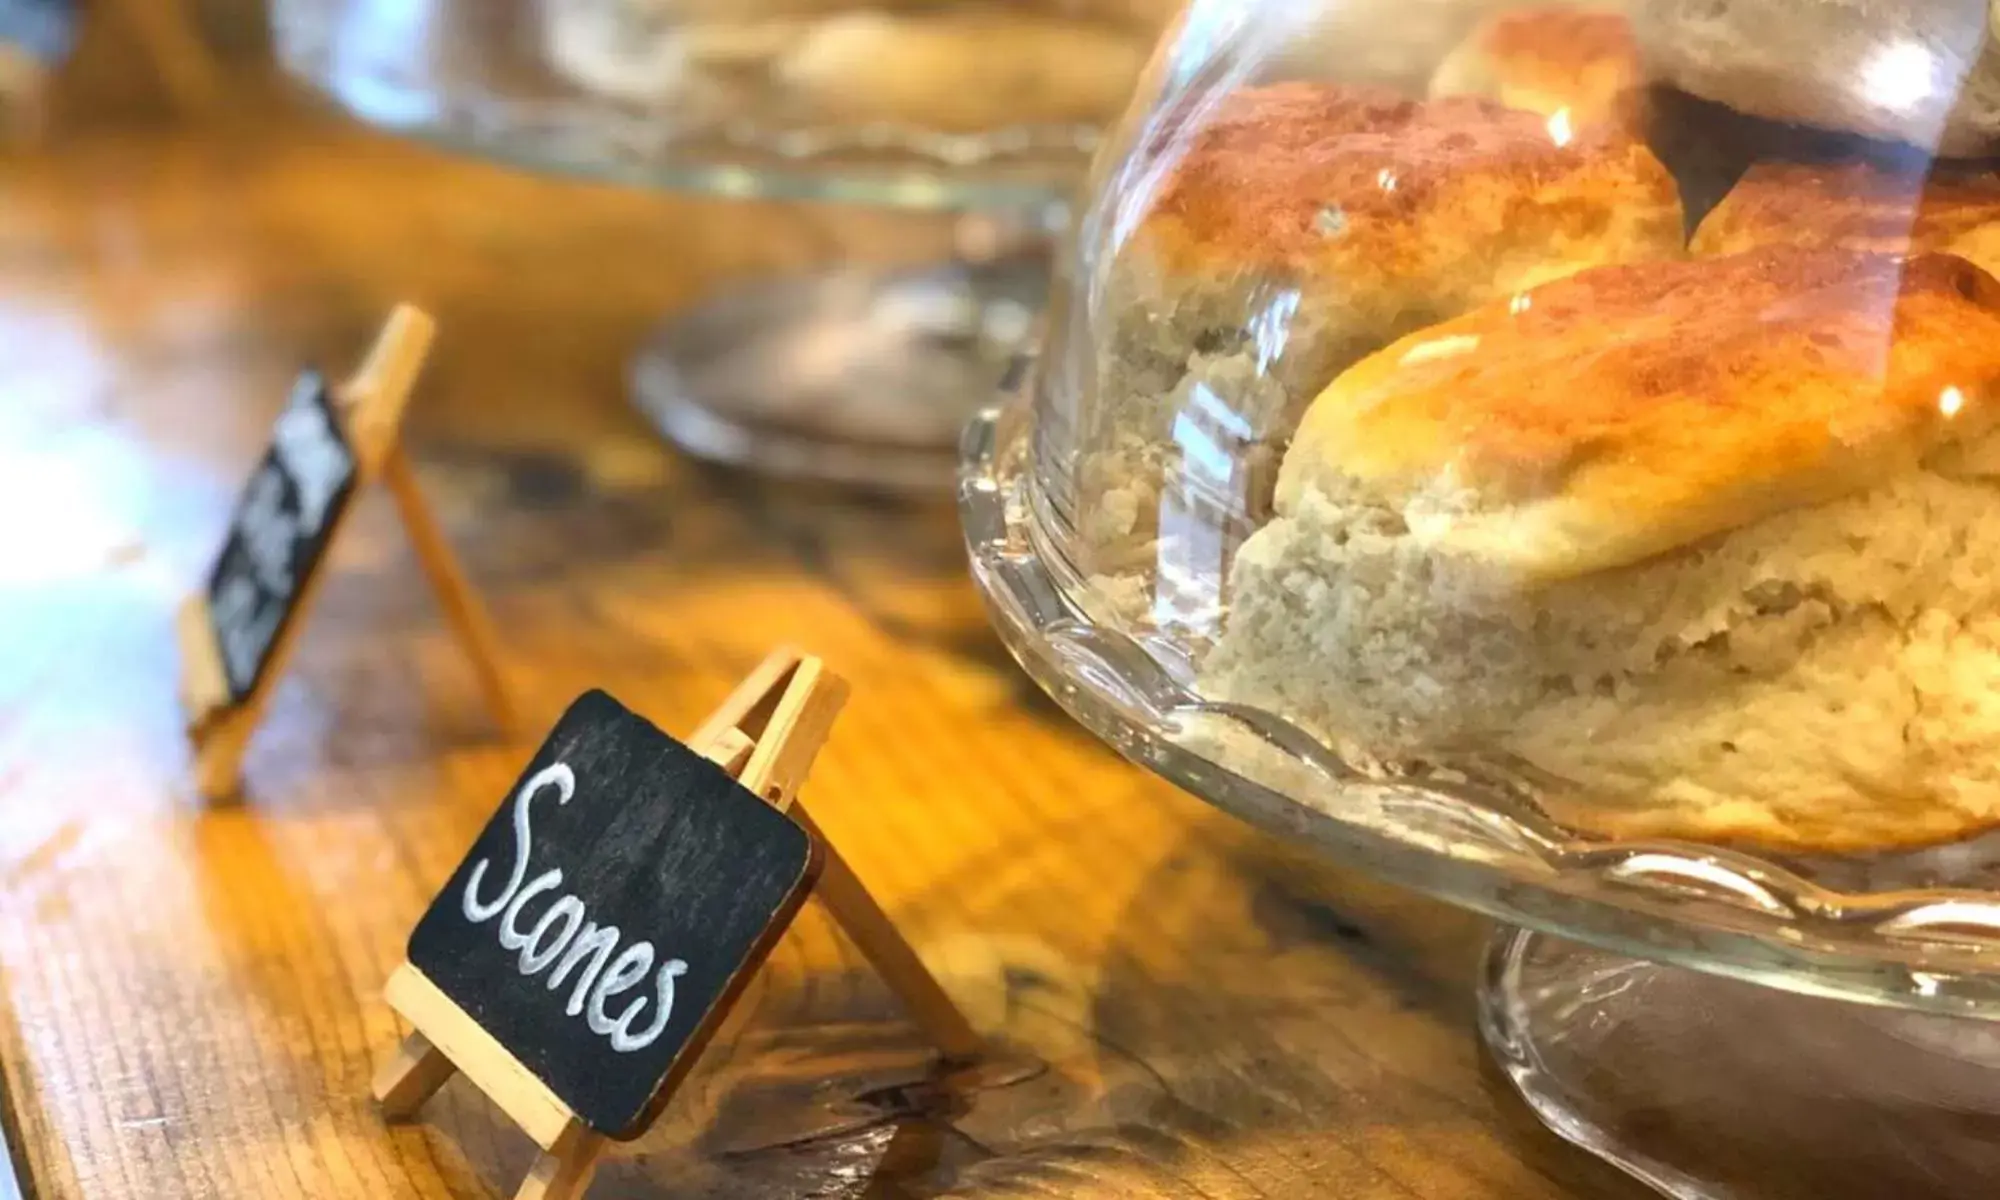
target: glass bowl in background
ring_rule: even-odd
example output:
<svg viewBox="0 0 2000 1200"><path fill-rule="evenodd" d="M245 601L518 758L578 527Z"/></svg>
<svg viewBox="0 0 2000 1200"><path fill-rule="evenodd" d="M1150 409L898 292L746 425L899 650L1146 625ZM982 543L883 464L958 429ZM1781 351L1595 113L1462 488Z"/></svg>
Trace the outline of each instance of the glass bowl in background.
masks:
<svg viewBox="0 0 2000 1200"><path fill-rule="evenodd" d="M1031 334L1047 288L1047 247L1103 128L1127 99L1166 15L1150 0L1020 6L943 3L878 6L815 0L728 3L700 0L273 0L274 37L283 66L368 124L533 171L730 198L825 201L957 218L956 261L912 270L839 269L741 286L667 322L632 366L633 400L672 441L699 455L776 473L919 491L948 489L957 432Z"/></svg>
<svg viewBox="0 0 2000 1200"><path fill-rule="evenodd" d="M1032 343L1047 290L1049 254L1105 128L1124 108L1179 0L274 0L271 13L283 65L366 123L531 170L729 197L826 201L955 218L956 261L913 270L842 269L739 288L667 323L633 364L634 401L673 441L700 455L781 473L916 490L948 490L956 435L1010 359ZM1356 0L1321 18L1300 54L1338 53L1343 70L1397 86L1419 84L1431 61L1504 0Z"/></svg>

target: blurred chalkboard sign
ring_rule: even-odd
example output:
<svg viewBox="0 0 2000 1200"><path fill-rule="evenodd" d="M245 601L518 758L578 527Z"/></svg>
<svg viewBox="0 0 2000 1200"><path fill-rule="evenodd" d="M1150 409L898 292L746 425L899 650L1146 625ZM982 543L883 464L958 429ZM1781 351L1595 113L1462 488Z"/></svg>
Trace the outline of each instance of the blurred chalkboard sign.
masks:
<svg viewBox="0 0 2000 1200"><path fill-rule="evenodd" d="M239 498L222 551L211 570L207 585L208 609L232 702L240 702L261 680L282 630L292 619L305 582L320 565L337 524L346 511L358 474L358 463L325 380L318 372L306 371L295 382L287 405L277 420L274 439Z"/></svg>
<svg viewBox="0 0 2000 1200"><path fill-rule="evenodd" d="M723 771L597 690L572 704L420 922L409 941L408 960L540 1079L590 1128L613 1137L635 1136L687 1051L793 915L817 871L818 859L804 829Z"/></svg>
<svg viewBox="0 0 2000 1200"><path fill-rule="evenodd" d="M415 1029L376 1077L374 1091L387 1117L410 1117L453 1073L462 1072L543 1149L517 1196L573 1200L587 1187L607 1140L641 1135L811 888L951 1063L977 1057L981 1041L902 936L796 802L796 795L844 700L846 687L816 659L783 649L770 655L683 745L597 691L584 695L565 714L412 933L407 960L389 977L385 998Z"/></svg>
<svg viewBox="0 0 2000 1200"><path fill-rule="evenodd" d="M77 39L81 17L79 0L0 0L0 44L10 45L45 63L55 63L67 58Z"/></svg>
<svg viewBox="0 0 2000 1200"><path fill-rule="evenodd" d="M506 731L513 725L513 705L498 665L497 637L422 495L414 469L398 445L399 423L435 332L428 315L404 305L392 315L361 368L339 388L340 406L322 376L308 371L295 383L272 439L236 503L222 549L203 585L182 604L175 626L182 657L181 701L195 750L195 786L205 796L217 800L235 792L241 757L322 573L321 566L353 495L378 478L385 484L450 625L468 654L497 723Z"/></svg>

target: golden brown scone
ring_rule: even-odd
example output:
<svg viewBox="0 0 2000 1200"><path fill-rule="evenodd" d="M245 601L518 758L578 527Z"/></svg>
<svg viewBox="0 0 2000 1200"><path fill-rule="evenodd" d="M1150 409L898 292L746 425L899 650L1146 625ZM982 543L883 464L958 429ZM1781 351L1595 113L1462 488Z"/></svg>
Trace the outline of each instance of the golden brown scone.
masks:
<svg viewBox="0 0 2000 1200"><path fill-rule="evenodd" d="M2000 275L2000 173L1955 171L1929 175L1901 173L1866 163L1808 164L1771 162L1754 165L1698 227L1691 248L1701 257L1728 255L1767 245L1842 247L1890 253L1938 251L1956 254Z"/></svg>
<svg viewBox="0 0 2000 1200"><path fill-rule="evenodd" d="M1585 124L1614 119L1635 126L1646 78L1629 21L1622 13L1568 5L1547 5L1500 12L1488 18L1441 62L1430 83L1431 96L1472 95L1496 100L1504 105Z"/></svg>
<svg viewBox="0 0 2000 1200"><path fill-rule="evenodd" d="M1964 259L1775 247L1718 259L1592 269L1407 337L1348 370L1315 401L1283 463L1274 520L1239 549L1224 634L1201 670L1205 695L1269 709L1364 758L1508 756L1549 777L1546 806L1569 825L1614 836L1675 836L1805 850L1851 851L1946 840L2000 824L2000 438L2000 282Z"/></svg>
<svg viewBox="0 0 2000 1200"><path fill-rule="evenodd" d="M1820 503L1873 482L1949 442L1985 434L1995 417L1989 386L2000 374L2000 283L1964 259L1938 253L1914 257L1774 248L1707 262L1644 265L1589 272L1424 330L1347 371L1310 408L1279 482L1279 507L1327 477L1402 504L1416 529L1446 551L1469 554L1524 580L1544 582L1617 567L1799 505ZM1947 388L1958 388L1958 402L1940 404Z"/></svg>
<svg viewBox="0 0 2000 1200"><path fill-rule="evenodd" d="M1643 144L1608 126L1555 131L1538 115L1469 97L1415 103L1382 90L1296 83L1237 91L1194 133L1152 194L1110 222L1133 221L1093 305L1108 323L1098 342L1097 394L1087 416L1080 476L1084 542L1100 572L1152 557L1163 504L1217 507L1227 543L1240 538L1266 513L1275 460L1308 400L1343 367L1398 336L1481 304L1594 265L1681 255L1682 220L1673 181ZM1214 456L1186 472L1181 458L1196 427L1237 467L1219 479Z"/></svg>
<svg viewBox="0 0 2000 1200"><path fill-rule="evenodd" d="M1432 311L1503 287L1524 286L1605 261L1673 256L1680 252L1679 209L1672 182L1644 145L1613 130L1552 131L1546 121L1470 97L1416 103L1380 92L1305 83L1239 91L1194 138L1121 256L1148 255L1160 274L1180 277L1191 290L1251 273L1298 282L1324 294L1381 292L1384 305L1414 298Z"/></svg>

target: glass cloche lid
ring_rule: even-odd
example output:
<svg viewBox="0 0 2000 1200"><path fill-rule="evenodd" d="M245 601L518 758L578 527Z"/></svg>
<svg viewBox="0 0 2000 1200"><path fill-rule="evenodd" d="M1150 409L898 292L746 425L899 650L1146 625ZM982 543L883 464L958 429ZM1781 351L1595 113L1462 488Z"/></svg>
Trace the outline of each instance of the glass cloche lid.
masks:
<svg viewBox="0 0 2000 1200"><path fill-rule="evenodd" d="M1967 842L2000 822L2000 154L2000 55L1981 0L1632 0L1624 5L1194 0L1152 62L1137 100L1099 161L1045 346L1026 383L1019 517L1064 603L1096 632L1115 634L1196 710L1236 720L1179 723L1173 735L1211 761L1253 775L1255 755L1308 741L1338 778L1480 781L1578 845L1670 838L1797 866ZM1932 859L1908 880L1951 883Z"/></svg>

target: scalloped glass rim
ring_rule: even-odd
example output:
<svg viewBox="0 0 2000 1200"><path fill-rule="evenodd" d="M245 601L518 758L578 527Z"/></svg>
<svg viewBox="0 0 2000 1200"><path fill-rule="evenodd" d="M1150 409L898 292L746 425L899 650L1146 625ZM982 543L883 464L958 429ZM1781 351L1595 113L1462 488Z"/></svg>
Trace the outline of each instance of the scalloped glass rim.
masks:
<svg viewBox="0 0 2000 1200"><path fill-rule="evenodd" d="M961 448L959 502L974 578L1003 642L1028 674L1080 723L1129 759L1241 819L1374 875L1512 923L1623 953L1807 994L1902 1008L2000 1019L2000 896L1961 888L1842 893L1747 853L1672 841L1613 843L1582 840L1556 827L1496 784L1460 776L1380 778L1346 764L1306 734L1267 713L1207 702L1183 688L1148 650L1124 634L1092 622L1075 599L1080 591L1041 542L1039 505L1026 464L1033 416L1024 393L984 412L967 429ZM1215 733L1234 729L1233 762L1217 761Z"/></svg>
<svg viewBox="0 0 2000 1200"><path fill-rule="evenodd" d="M277 59L285 71L370 126L526 169L637 186L749 198L832 201L923 211L1035 212L1048 229L1060 228L1099 138L1098 129L1078 126L1025 126L968 134L943 134L880 124L765 130L738 124L687 135L666 128L658 113L573 91L534 95L499 81L497 70L452 68L425 21L399 11L408 29L374 28L376 0L272 0L270 17ZM464 44L448 47L457 57L482 63L500 53L466 32Z"/></svg>

